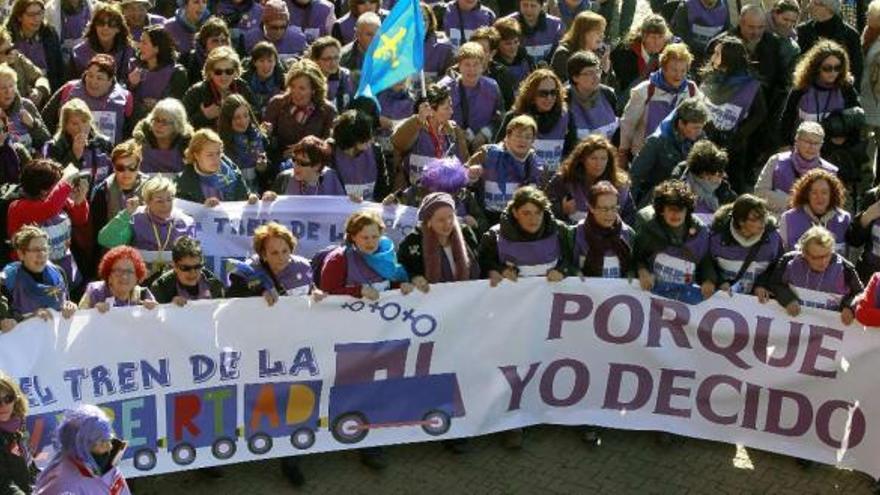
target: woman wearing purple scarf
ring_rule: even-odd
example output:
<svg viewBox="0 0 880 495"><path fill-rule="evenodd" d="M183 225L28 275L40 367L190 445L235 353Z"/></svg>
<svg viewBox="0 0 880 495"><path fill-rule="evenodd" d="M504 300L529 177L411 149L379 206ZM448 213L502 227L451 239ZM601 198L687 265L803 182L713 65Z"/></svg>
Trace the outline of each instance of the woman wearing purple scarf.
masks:
<svg viewBox="0 0 880 495"><path fill-rule="evenodd" d="M824 140L825 134L821 125L815 122L803 122L798 127L792 150L778 153L770 157L764 167L755 186L755 194L768 202L768 206L771 212L778 215L787 209L791 190L796 180L811 170L818 168L834 173L838 172L836 167L820 157L820 151Z"/></svg>
<svg viewBox="0 0 880 495"><path fill-rule="evenodd" d="M28 409L28 401L13 378L0 371L0 487L5 493L20 494L30 494L38 471L29 450L25 428L25 420Z"/></svg>

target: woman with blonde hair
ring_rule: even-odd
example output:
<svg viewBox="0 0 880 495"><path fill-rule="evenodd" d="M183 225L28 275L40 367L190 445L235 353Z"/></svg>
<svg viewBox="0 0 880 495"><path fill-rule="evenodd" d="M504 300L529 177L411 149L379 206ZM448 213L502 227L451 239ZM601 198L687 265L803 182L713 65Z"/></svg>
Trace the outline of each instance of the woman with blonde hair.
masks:
<svg viewBox="0 0 880 495"><path fill-rule="evenodd" d="M305 59L294 63L288 71L285 83L287 91L271 98L265 109L263 121L270 125L270 131L272 158L276 162L292 156L292 146L309 134L324 139L329 138L336 112L332 104L327 101L327 81L319 66L311 60Z"/></svg>
<svg viewBox="0 0 880 495"><path fill-rule="evenodd" d="M96 129L91 110L84 101L78 98L73 98L65 103L60 109L60 122L55 136L43 148L44 157L50 158L63 165L72 164L88 174L90 185L92 188L110 176L112 164L110 158L112 143Z"/></svg>
<svg viewBox="0 0 880 495"><path fill-rule="evenodd" d="M16 143L28 150L39 150L50 137L49 132L35 104L25 96L20 93L18 87L18 81L21 76L7 64L0 64L0 119L5 121L2 129L9 138L11 143Z"/></svg>
<svg viewBox="0 0 880 495"><path fill-rule="evenodd" d="M216 128L224 99L231 94L241 94L252 106L256 104L252 93L247 83L240 78L242 72L240 59L233 48L226 46L219 46L209 53L203 69L204 80L197 83L186 91L182 101L192 124L194 128L199 129L207 127Z"/></svg>
<svg viewBox="0 0 880 495"><path fill-rule="evenodd" d="M4 490L13 494L23 494L31 492L38 470L30 451L25 421L28 411L28 399L22 392L15 379L0 370L0 481Z"/></svg>
<svg viewBox="0 0 880 495"><path fill-rule="evenodd" d="M184 160L184 152L194 131L187 118L186 110L181 102L173 98L164 98L157 103L146 117L137 124L133 133L133 137L142 147L142 164L141 169L144 173L151 174L161 173L168 174L177 174L183 170Z"/></svg>
<svg viewBox="0 0 880 495"><path fill-rule="evenodd" d="M250 191L239 170L223 152L224 147L223 142L215 131L208 129L200 129L194 133L185 152L186 166L177 178L177 198L200 203L208 207L215 207L222 201L246 201L253 205L258 199L257 195Z"/></svg>
<svg viewBox="0 0 880 495"><path fill-rule="evenodd" d="M496 142L501 140L509 121L519 115L528 115L534 119L538 128L533 145L544 184L558 170L561 160L576 142L576 134L569 124L570 116L567 110L566 95L562 82L556 74L548 69L537 69L529 74L521 84L513 107L507 112L496 136Z"/></svg>

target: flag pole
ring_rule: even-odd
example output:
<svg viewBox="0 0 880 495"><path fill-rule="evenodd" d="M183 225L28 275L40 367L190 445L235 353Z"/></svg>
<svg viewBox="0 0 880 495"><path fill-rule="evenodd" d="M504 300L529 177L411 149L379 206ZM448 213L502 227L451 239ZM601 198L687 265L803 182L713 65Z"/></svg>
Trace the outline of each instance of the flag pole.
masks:
<svg viewBox="0 0 880 495"><path fill-rule="evenodd" d="M425 98L427 97L426 89L425 74L424 69L422 69L421 71L420 69L421 90L422 97Z"/></svg>

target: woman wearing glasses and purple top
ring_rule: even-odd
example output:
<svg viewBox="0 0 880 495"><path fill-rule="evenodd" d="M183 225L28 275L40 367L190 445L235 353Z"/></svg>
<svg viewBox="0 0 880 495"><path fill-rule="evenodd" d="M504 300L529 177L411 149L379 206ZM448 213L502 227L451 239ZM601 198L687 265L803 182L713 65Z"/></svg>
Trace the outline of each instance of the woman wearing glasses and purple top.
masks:
<svg viewBox="0 0 880 495"><path fill-rule="evenodd" d="M7 332L13 329L19 321L35 316L44 320L50 320L52 315L49 309L60 311L64 318L70 318L76 310L76 304L69 301L67 278L62 269L49 261L49 242L47 233L31 224L20 229L13 238L12 242L20 261L7 264L0 273L0 290L8 305L8 309L0 321L0 332Z"/></svg>
<svg viewBox="0 0 880 495"><path fill-rule="evenodd" d="M100 280L88 284L79 305L80 309L97 309L99 313L105 313L112 307L134 306L141 305L148 309L153 309L158 304L149 289L137 284L147 276L147 270L139 251L129 246L117 246L106 253L101 260L98 269Z"/></svg>

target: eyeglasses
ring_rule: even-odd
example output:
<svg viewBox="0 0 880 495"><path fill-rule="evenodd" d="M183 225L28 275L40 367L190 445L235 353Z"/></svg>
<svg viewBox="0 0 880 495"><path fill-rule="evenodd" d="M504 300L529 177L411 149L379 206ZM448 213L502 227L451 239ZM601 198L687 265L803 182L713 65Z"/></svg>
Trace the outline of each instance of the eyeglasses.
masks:
<svg viewBox="0 0 880 495"><path fill-rule="evenodd" d="M172 121L169 119L167 119L159 117L154 117L152 120L152 124L155 125L171 125Z"/></svg>
<svg viewBox="0 0 880 495"><path fill-rule="evenodd" d="M233 68L223 69L219 69L215 68L212 73L216 76L221 76L225 74L225 75L230 76L235 75L237 69Z"/></svg>
<svg viewBox="0 0 880 495"><path fill-rule="evenodd" d="M809 145L812 146L822 146L823 144L823 140L816 141L803 138L798 138L797 141L803 144Z"/></svg>
<svg viewBox="0 0 880 495"><path fill-rule="evenodd" d="M836 64L834 65L822 65L820 69L822 72L829 73L833 72L838 73L842 71L842 64Z"/></svg>
<svg viewBox="0 0 880 495"><path fill-rule="evenodd" d="M557 98L560 92L556 89L547 90L543 90L539 89L537 92L537 96L539 97L550 98Z"/></svg>
<svg viewBox="0 0 880 495"><path fill-rule="evenodd" d="M111 274L117 276L123 277L130 276L134 276L136 272L132 269L121 269L115 268L111 270Z"/></svg>
<svg viewBox="0 0 880 495"><path fill-rule="evenodd" d="M13 404L16 400L16 395L12 393L11 393L1 396L0 397L0 404L5 405Z"/></svg>
<svg viewBox="0 0 880 495"><path fill-rule="evenodd" d="M275 25L267 25L265 26L267 30L272 31L284 31L288 28L287 24L279 24Z"/></svg>
<svg viewBox="0 0 880 495"><path fill-rule="evenodd" d="M137 172L139 168L139 164L134 163L132 164L114 164L114 168L115 172Z"/></svg>
<svg viewBox="0 0 880 495"><path fill-rule="evenodd" d="M176 265L178 270L185 272L190 272L197 271L201 270L204 266L204 264L200 263L199 264L191 265L178 264Z"/></svg>
<svg viewBox="0 0 880 495"><path fill-rule="evenodd" d="M110 19L96 19L94 24L98 27L103 26L111 28L120 28L120 24L116 20Z"/></svg>

